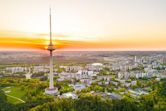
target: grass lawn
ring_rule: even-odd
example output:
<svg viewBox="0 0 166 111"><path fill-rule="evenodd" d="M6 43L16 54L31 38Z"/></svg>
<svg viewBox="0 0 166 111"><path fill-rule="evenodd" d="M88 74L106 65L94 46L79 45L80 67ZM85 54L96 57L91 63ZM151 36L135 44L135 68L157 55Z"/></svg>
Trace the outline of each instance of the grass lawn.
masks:
<svg viewBox="0 0 166 111"><path fill-rule="evenodd" d="M7 94L7 99L9 102L14 104L23 103L24 99L25 101L25 92L21 90L20 91L20 87L10 86L12 87L5 87L1 89L5 92L6 96ZM22 99L23 101L21 101Z"/></svg>

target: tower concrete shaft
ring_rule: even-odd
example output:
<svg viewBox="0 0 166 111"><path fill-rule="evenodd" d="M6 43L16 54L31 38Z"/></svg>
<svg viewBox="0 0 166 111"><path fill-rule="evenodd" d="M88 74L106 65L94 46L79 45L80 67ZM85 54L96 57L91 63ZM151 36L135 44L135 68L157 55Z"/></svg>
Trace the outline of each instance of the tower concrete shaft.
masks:
<svg viewBox="0 0 166 111"><path fill-rule="evenodd" d="M53 77L54 79L53 70L53 58L52 51L50 51L50 71L49 80L50 78L49 85L49 89L54 89L54 82Z"/></svg>

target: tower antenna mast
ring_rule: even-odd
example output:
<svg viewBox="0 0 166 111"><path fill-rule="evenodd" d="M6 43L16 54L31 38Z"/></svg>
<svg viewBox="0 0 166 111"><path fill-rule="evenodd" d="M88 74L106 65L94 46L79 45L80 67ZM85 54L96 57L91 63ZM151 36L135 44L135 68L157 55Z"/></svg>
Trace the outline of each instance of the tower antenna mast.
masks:
<svg viewBox="0 0 166 111"><path fill-rule="evenodd" d="M52 27L51 14L51 6L50 9L50 16L49 14L50 20L50 45L52 45Z"/></svg>

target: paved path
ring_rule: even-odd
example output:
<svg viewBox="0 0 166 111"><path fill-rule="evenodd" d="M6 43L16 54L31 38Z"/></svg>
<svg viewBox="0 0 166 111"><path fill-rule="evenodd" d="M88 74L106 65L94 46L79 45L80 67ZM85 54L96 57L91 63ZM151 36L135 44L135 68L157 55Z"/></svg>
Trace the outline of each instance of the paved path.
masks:
<svg viewBox="0 0 166 111"><path fill-rule="evenodd" d="M18 100L22 102L23 103L24 103L26 102L21 99L7 94L5 94L5 95Z"/></svg>

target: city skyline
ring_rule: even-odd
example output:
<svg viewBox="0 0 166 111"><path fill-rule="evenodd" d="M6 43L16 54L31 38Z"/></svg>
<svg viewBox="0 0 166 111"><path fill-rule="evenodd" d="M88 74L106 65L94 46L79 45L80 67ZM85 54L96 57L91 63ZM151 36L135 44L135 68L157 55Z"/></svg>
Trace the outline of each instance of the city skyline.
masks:
<svg viewBox="0 0 166 111"><path fill-rule="evenodd" d="M165 2L164 0L142 0L136 1L128 0L124 1L120 0L104 0L106 1L94 0L90 1L86 0L71 0L70 2L66 0L41 0L43 1L37 0L33 1L17 0L13 1L7 0L2 0L0 3L0 14L0 24L1 22L0 31L0 50L8 50L15 49L24 50L22 49L32 50L45 49L49 42L48 37L50 36L46 33L49 31L48 20L48 10L50 3L53 10L53 43L57 46L58 50L100 50L98 51L107 50L166 50L166 34L165 30L166 28L166 24L165 20L166 18L165 11L166 13Z"/></svg>

